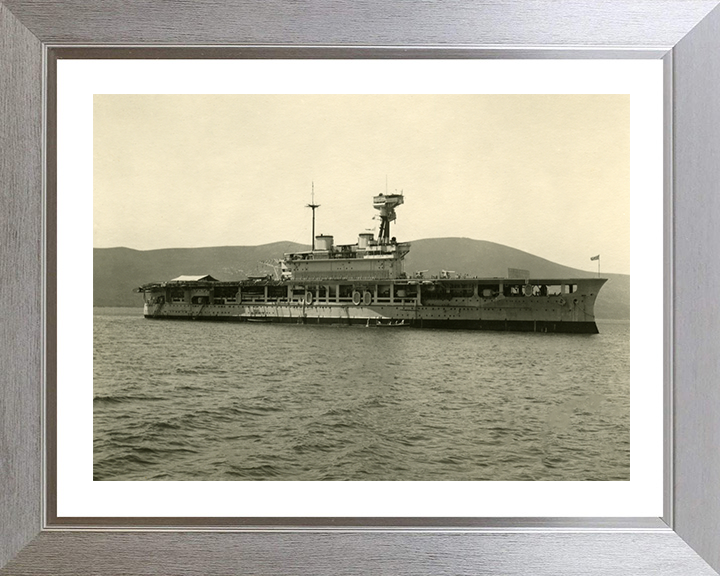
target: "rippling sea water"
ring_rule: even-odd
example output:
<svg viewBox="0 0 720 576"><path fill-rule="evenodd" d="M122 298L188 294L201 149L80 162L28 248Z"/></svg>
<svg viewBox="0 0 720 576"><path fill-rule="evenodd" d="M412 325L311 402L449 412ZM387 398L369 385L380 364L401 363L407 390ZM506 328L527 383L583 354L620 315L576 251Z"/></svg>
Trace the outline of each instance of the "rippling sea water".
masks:
<svg viewBox="0 0 720 576"><path fill-rule="evenodd" d="M145 320L140 309L96 308L94 316L94 480L629 480L629 323L599 323L600 335L577 335L365 328L359 327Z"/></svg>

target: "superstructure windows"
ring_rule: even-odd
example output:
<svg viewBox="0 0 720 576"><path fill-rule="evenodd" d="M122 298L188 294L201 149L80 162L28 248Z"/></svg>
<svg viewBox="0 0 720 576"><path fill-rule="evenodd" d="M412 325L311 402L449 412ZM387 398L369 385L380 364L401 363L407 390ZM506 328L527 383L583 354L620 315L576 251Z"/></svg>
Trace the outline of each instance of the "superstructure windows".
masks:
<svg viewBox="0 0 720 576"><path fill-rule="evenodd" d="M377 289L378 291L378 298L390 298L390 285L379 285Z"/></svg>
<svg viewBox="0 0 720 576"><path fill-rule="evenodd" d="M493 285L478 285L478 295L484 298L494 298L498 296L500 292L500 287L498 283Z"/></svg>
<svg viewBox="0 0 720 576"><path fill-rule="evenodd" d="M451 299L452 298L470 298L474 296L474 285L469 283L451 283L447 285L447 291Z"/></svg>
<svg viewBox="0 0 720 576"><path fill-rule="evenodd" d="M503 295L506 297L512 297L531 296L538 297L559 296L565 293L572 293L577 291L577 284L569 285L535 284L515 283L511 284L505 283L503 287ZM480 289L482 295L485 287L481 286Z"/></svg>
<svg viewBox="0 0 720 576"><path fill-rule="evenodd" d="M214 289L214 293L213 298L215 304L236 303L237 299L238 286L216 286Z"/></svg>
<svg viewBox="0 0 720 576"><path fill-rule="evenodd" d="M517 297L525 295L523 291L525 284L523 283L513 284L505 283L503 287L503 295L506 297Z"/></svg>
<svg viewBox="0 0 720 576"><path fill-rule="evenodd" d="M185 290L183 289L173 289L170 293L170 297L172 302L184 302L185 300Z"/></svg>

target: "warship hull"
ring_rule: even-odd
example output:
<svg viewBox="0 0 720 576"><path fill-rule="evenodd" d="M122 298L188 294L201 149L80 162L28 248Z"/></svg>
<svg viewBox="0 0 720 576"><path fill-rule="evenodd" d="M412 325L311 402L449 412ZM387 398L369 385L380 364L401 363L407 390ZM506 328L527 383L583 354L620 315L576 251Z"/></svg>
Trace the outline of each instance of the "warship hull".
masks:
<svg viewBox="0 0 720 576"><path fill-rule="evenodd" d="M418 328L594 334L598 332L594 314L595 298L605 279L535 279L521 282L504 279L427 281L421 283L333 284L225 283L171 282L144 287L145 300L144 314L147 319L168 319L307 324L363 325L368 327L401 325Z"/></svg>

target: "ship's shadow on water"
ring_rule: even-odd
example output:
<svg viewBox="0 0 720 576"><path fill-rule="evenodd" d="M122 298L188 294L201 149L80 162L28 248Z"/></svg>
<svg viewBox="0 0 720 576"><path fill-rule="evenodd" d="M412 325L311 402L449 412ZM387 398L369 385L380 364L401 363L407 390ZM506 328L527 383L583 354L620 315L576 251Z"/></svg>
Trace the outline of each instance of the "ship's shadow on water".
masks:
<svg viewBox="0 0 720 576"><path fill-rule="evenodd" d="M580 335L370 328L363 327L195 322L149 322L136 309L96 309L94 319L94 480L629 480L629 323L599 323L600 335Z"/></svg>

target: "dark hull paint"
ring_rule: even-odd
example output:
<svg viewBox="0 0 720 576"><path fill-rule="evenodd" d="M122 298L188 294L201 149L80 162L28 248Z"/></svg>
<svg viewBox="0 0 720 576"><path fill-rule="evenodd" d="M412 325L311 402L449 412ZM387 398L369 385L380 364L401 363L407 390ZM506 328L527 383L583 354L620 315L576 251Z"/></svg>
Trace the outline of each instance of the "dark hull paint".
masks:
<svg viewBox="0 0 720 576"><path fill-rule="evenodd" d="M596 322L525 321L521 320L483 320L429 319L427 320L405 320L413 328L437 329L500 331L555 333L592 334L599 334ZM158 316L146 315L145 318L159 320L184 320L238 322L265 323L312 324L343 325L366 325L374 329L375 325L372 319L368 324L366 319L356 318L351 319L327 318L303 318L305 319L279 317L253 318L234 316L203 316L195 318L188 316Z"/></svg>

